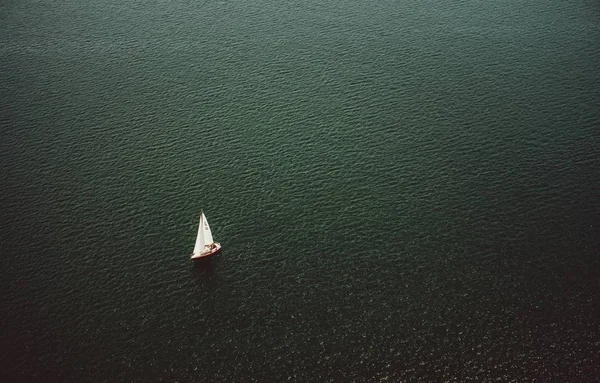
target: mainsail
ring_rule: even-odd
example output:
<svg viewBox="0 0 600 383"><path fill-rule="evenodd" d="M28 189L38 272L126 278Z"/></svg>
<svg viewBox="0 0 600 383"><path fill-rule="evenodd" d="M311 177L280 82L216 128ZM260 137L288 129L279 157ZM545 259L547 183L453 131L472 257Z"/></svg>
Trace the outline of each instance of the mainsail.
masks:
<svg viewBox="0 0 600 383"><path fill-rule="evenodd" d="M203 212L202 211L201 219L202 217L203 225L203 229L204 245L209 245L213 243L215 243L214 242L210 228L206 218Z"/></svg>
<svg viewBox="0 0 600 383"><path fill-rule="evenodd" d="M194 255L199 255L205 250L205 246L214 243L211 231L209 225L203 212L202 211L200 218L199 227L195 245L193 252Z"/></svg>

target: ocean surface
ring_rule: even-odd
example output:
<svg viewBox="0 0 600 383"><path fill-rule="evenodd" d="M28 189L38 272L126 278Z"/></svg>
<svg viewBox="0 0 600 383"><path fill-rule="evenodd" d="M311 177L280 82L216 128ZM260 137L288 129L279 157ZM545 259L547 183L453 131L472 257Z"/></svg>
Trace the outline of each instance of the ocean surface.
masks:
<svg viewBox="0 0 600 383"><path fill-rule="evenodd" d="M74 1L8 0L0 8L0 381L14 382L595 382L600 378L600 6L597 1L450 1L382 0ZM190 259L201 209L207 214L215 239L223 244L222 254L211 262L194 266Z"/></svg>

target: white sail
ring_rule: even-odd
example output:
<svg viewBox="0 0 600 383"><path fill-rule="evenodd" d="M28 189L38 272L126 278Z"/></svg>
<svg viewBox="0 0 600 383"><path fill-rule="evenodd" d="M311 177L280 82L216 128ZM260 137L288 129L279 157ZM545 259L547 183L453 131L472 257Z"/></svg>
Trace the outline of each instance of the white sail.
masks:
<svg viewBox="0 0 600 383"><path fill-rule="evenodd" d="M219 252L221 248L221 244L214 242L210 227L207 221L206 217L202 211L200 218L197 236L196 241L193 252L191 258L194 260L204 259L214 255Z"/></svg>
<svg viewBox="0 0 600 383"><path fill-rule="evenodd" d="M201 220L203 229L204 245L209 245L214 243L214 242L210 228L206 218L203 212L202 213Z"/></svg>
<svg viewBox="0 0 600 383"><path fill-rule="evenodd" d="M195 246L193 252L194 255L198 255L201 253L205 246L206 242L205 243L204 226L205 218L203 213L202 212L200 219L198 231Z"/></svg>

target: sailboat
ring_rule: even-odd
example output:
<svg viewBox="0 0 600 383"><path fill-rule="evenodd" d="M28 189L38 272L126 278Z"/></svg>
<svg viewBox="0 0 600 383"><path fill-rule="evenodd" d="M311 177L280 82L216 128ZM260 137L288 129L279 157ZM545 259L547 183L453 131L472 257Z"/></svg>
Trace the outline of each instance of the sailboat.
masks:
<svg viewBox="0 0 600 383"><path fill-rule="evenodd" d="M217 242L214 242L210 228L205 215L203 211L201 213L198 232L193 252L191 255L191 259L195 261L207 259L217 254L221 249L221 244Z"/></svg>

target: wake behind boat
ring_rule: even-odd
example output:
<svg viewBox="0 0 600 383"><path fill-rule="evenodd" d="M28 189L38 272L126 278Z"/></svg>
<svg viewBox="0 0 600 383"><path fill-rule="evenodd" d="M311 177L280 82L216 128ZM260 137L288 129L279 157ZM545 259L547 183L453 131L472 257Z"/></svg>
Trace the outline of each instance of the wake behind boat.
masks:
<svg viewBox="0 0 600 383"><path fill-rule="evenodd" d="M217 242L214 242L210 228L206 218L203 212L201 213L198 232L194 249L191 255L191 259L195 261L207 259L217 254L221 249L221 244Z"/></svg>

